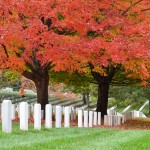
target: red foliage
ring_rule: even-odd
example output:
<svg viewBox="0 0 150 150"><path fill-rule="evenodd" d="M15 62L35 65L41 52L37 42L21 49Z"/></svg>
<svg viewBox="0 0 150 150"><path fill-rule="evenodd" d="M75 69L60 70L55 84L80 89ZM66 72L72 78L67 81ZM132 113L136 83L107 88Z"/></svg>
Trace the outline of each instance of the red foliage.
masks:
<svg viewBox="0 0 150 150"><path fill-rule="evenodd" d="M149 60L150 55L149 48L149 33L150 29L149 22L149 15L148 11L143 11L147 8L149 8L150 4L147 0L138 1L134 0L126 0L124 1L120 0L116 1L112 0L101 0L103 1L95 0L90 1L88 0L44 0L26 0L22 1L14 0L0 1L0 58L0 68L10 68L17 71L22 72L30 69L32 72L32 68L37 69L35 64L39 63L39 66L44 68L48 64L50 64L50 69L54 67L55 71L64 70L74 71L76 70L85 72L84 66L91 62L95 67L95 71L105 75L106 73L104 68L110 65L117 66L117 64L122 64L127 72L134 71L134 77L139 77L143 80L149 78L149 71L150 67ZM67 36L74 32L78 33L74 36ZM91 39L92 35L87 37L87 33L91 34L96 37Z"/></svg>

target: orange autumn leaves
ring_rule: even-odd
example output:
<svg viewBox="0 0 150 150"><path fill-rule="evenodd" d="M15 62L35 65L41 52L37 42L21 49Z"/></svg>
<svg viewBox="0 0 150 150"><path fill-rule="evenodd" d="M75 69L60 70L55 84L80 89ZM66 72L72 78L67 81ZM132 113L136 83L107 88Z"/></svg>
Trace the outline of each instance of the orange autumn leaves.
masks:
<svg viewBox="0 0 150 150"><path fill-rule="evenodd" d="M150 50L149 43L149 32L150 28L149 23L149 15L146 11L142 12L141 10L149 7L149 4L147 0L143 0L136 4L137 0L127 0L123 1L103 0L102 1L96 0L92 1L86 0L70 0L66 1L48 0L39 0L35 1L31 0L18 1L10 0L0 4L0 15L0 69L10 69L15 70L21 73L25 70L30 70L29 63L34 69L35 57L41 67L46 67L50 62L51 66L50 68L56 71L66 71L73 72L77 70L86 73L90 72L88 65L89 62L93 64L95 68L94 72L98 72L101 74L107 75L107 74L104 68L110 65L117 66L117 64L122 64L126 72L130 72L130 77L143 79L143 81L149 79L150 68L149 67ZM128 10L123 16L122 14L127 10Z"/></svg>

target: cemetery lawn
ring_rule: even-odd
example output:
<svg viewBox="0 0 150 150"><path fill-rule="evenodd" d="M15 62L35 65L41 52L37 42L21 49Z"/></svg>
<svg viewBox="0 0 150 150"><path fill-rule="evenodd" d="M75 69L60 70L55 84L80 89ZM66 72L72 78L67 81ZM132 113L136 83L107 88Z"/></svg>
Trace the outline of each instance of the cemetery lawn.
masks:
<svg viewBox="0 0 150 150"><path fill-rule="evenodd" d="M150 149L150 130L120 130L114 129L90 128L84 129L86 128L78 128L72 127L67 129L65 128L55 129L57 128L47 129L46 130L43 126L41 131L36 131L33 129L33 125L29 125L29 130L28 132L22 131L19 130L19 126L17 123L13 123L13 130L12 134L8 134L0 132L0 150L10 150L8 149L17 150L71 150L124 150L146 150ZM1 123L0 126L1 128Z"/></svg>

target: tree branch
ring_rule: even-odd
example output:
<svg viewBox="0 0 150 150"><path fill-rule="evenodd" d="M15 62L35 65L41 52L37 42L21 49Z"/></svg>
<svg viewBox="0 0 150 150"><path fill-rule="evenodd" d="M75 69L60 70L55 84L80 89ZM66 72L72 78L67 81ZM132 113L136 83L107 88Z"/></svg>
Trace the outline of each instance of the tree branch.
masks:
<svg viewBox="0 0 150 150"><path fill-rule="evenodd" d="M143 12L143 11L147 11L150 10L150 8L148 8L140 10Z"/></svg>
<svg viewBox="0 0 150 150"><path fill-rule="evenodd" d="M34 67L28 62L27 62L24 60L25 63L28 68L33 72L34 71ZM21 58L21 55L19 53L15 52L16 55L20 58Z"/></svg>
<svg viewBox="0 0 150 150"><path fill-rule="evenodd" d="M133 7L142 1L144 0L140 0L134 3L130 6L124 11L123 11L122 15L124 15Z"/></svg>
<svg viewBox="0 0 150 150"><path fill-rule="evenodd" d="M34 78L33 73L25 70L25 71L22 72L22 75L27 78L33 81L34 81Z"/></svg>
<svg viewBox="0 0 150 150"><path fill-rule="evenodd" d="M9 58L9 57L6 46L4 44L0 43L3 48L7 58Z"/></svg>

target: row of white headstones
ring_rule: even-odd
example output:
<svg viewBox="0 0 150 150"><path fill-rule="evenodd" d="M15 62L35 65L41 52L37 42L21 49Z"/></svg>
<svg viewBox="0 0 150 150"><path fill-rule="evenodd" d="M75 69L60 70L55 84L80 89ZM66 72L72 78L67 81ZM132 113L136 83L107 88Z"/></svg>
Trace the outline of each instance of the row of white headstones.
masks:
<svg viewBox="0 0 150 150"><path fill-rule="evenodd" d="M2 103L1 110L2 130L2 132L9 133L13 132L12 131L12 121L15 117L15 111L14 106L11 101L12 100L4 100ZM87 127L99 126L101 125L101 112L98 112L78 109L77 111L78 117L78 127ZM137 111L135 111L122 115L105 115L104 118L104 125L107 126L119 126L126 121L133 118L138 117L143 117L143 114L142 114ZM29 109L28 105L29 106L27 102L21 102L19 106L20 127L20 131L21 130L27 131L28 129ZM37 103L38 104L34 104L33 114L34 122L34 129L39 130L41 129L41 117L42 119L41 113L42 115L41 105ZM45 108L45 127L48 128L52 128L52 122L53 108L51 104L47 104ZM56 106L55 109L55 127L57 128L61 128L62 126L62 107L60 106ZM70 107L68 106L66 107L64 107L64 127L66 128L70 127ZM76 118L76 114L75 113L75 117L74 120Z"/></svg>

